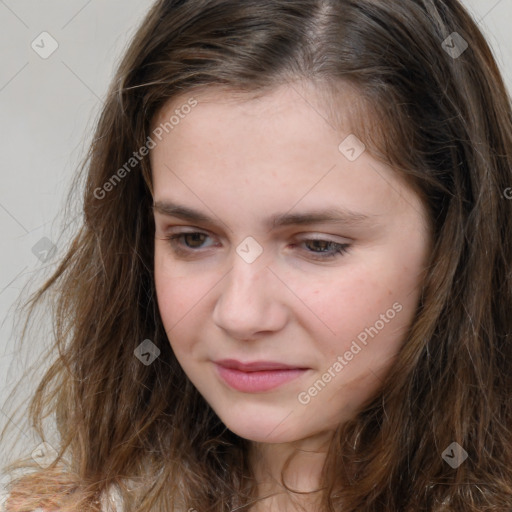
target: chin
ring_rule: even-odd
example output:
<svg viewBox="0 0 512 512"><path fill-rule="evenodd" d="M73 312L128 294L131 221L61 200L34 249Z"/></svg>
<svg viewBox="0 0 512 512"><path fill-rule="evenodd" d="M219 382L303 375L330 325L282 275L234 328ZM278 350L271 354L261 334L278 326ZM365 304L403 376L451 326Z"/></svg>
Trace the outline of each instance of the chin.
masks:
<svg viewBox="0 0 512 512"><path fill-rule="evenodd" d="M243 415L220 415L217 413L222 421L228 429L240 437L254 442L265 443L283 443L292 442L306 436L304 433L296 432L293 423L292 413L287 417L289 413L277 415L275 414Z"/></svg>

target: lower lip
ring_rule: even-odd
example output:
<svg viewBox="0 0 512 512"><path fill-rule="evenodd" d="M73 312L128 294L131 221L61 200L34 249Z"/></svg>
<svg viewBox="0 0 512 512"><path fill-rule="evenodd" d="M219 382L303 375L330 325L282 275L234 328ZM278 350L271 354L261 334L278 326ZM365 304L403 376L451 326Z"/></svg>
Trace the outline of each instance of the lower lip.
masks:
<svg viewBox="0 0 512 512"><path fill-rule="evenodd" d="M218 373L225 382L231 387L239 391L251 393L261 392L273 389L297 378L304 374L308 370L302 369L289 369L257 371L247 372L243 371L216 365Z"/></svg>

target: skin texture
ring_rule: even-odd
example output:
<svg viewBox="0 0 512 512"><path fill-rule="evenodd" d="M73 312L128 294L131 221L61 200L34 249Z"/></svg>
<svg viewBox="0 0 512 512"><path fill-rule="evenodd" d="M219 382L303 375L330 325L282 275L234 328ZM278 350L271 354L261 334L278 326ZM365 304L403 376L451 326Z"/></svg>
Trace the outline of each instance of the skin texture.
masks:
<svg viewBox="0 0 512 512"><path fill-rule="evenodd" d="M251 461L266 493L274 488L271 484L294 447L302 450L287 473L289 485L302 490L313 490L334 428L355 414L364 402L377 390L400 347L416 310L429 249L428 221L421 200L393 171L364 152L352 162L337 146L351 133L349 126L333 130L321 92L313 87L284 85L258 99L239 99L222 90L193 95L199 103L168 132L151 152L155 202L172 201L214 217L215 225L169 217L155 210L155 281L159 308L171 346L188 377L230 430L253 442ZM232 389L219 377L213 361L229 357L243 361L269 360L309 369L298 378L272 390L258 393L247 393ZM292 225L271 229L263 220L276 213L297 213L330 206L364 214L370 218L357 224L319 222L308 225ZM254 237L263 252L250 264L235 251L247 237ZM153 128L164 122L190 97L182 96L165 105L153 121ZM334 252L328 243L306 241L314 238L349 245L346 253L321 260L322 253ZM174 247L165 237L189 230L206 234L174 240ZM331 379L315 393L307 391L330 369ZM372 325L374 329L364 344L357 340ZM344 355L353 348L351 360ZM175 247L189 252L175 253Z"/></svg>

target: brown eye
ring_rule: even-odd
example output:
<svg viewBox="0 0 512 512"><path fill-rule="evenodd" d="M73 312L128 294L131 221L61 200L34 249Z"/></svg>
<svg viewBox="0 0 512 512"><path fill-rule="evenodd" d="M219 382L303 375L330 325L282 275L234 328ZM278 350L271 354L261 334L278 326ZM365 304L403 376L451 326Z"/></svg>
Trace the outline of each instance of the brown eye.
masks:
<svg viewBox="0 0 512 512"><path fill-rule="evenodd" d="M188 242L186 242L185 246L192 248L199 248L202 242L203 242L202 237L208 236L202 233L197 232L195 233L184 233L179 236L183 237L184 242L185 241L189 240L187 241L191 242L191 246Z"/></svg>
<svg viewBox="0 0 512 512"><path fill-rule="evenodd" d="M334 258L338 255L342 255L345 254L350 246L350 244L343 244L332 241L320 239L309 239L302 242L306 247L312 247L312 250L308 249L307 252L318 256L313 256L313 259L319 259L317 260Z"/></svg>
<svg viewBox="0 0 512 512"><path fill-rule="evenodd" d="M174 251L178 254L182 255L190 253L199 252L195 250L201 249L204 243L205 239L209 237L206 233L198 232L183 232L181 233L173 234L166 237Z"/></svg>

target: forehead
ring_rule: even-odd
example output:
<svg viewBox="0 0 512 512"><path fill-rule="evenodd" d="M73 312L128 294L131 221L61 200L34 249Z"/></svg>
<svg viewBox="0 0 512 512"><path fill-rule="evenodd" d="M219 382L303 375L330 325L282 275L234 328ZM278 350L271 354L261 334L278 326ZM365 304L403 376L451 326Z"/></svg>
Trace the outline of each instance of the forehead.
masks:
<svg viewBox="0 0 512 512"><path fill-rule="evenodd" d="M327 124L332 130L347 129L355 123L350 122L363 117L368 117L368 109L366 103L356 89L342 82L335 84L327 82L316 82L297 80L266 88L254 90L241 90L219 85L203 86L192 88L186 92L175 95L162 106L153 117L151 124L152 129L168 120L170 115L192 99L196 100L202 105L214 104L225 108L244 109L246 115L250 113L274 114L289 107L291 102L303 101L309 105ZM352 131L358 131L354 126Z"/></svg>
<svg viewBox="0 0 512 512"><path fill-rule="evenodd" d="M324 151L329 148L337 149L341 141L349 135L354 136L357 130L352 129L351 122L361 110L362 103L352 89L344 88L341 94L324 85L320 86L305 82L297 82L282 85L268 90L248 91L231 90L224 87L190 90L171 99L154 116L151 125L152 133L159 130L168 147L173 149L173 158L185 145L189 149L194 146L195 157L199 157L198 152L207 146L212 152L212 158L221 153L224 160L243 152L252 153L255 145L284 157L286 153L295 158L312 158L311 150ZM151 153L151 162L154 163L154 153L162 153L161 144Z"/></svg>
<svg viewBox="0 0 512 512"><path fill-rule="evenodd" d="M277 118L280 112L287 111L287 116L291 119L290 106L294 107L296 119L288 124L294 126L304 125L303 113L316 116L315 122L321 121L322 130L332 132L339 137L352 134L365 143L366 152L381 163L396 170L396 175L403 185L410 187L425 200L423 192L415 181L406 173L409 166L406 155L396 138L398 132L394 129L399 121L395 117L391 120L386 107L378 104L377 99L368 97L355 86L345 81L307 80L297 79L255 90L243 90L223 85L196 86L174 96L161 106L152 118L150 126L152 132L158 127L169 123L169 119L174 115L173 123L180 122L179 130L172 130L177 134L186 135L183 125L188 124L176 116L188 117L188 105L192 101L196 106L192 110L195 126L188 126L187 133L207 123L212 131L211 140L215 138L224 118L237 112L242 113L248 118ZM220 118L217 123L212 121L216 115ZM396 154L393 148L401 149ZM304 105L309 108L300 110Z"/></svg>
<svg viewBox="0 0 512 512"><path fill-rule="evenodd" d="M243 215L282 213L300 202L296 210L341 207L375 218L392 212L405 211L406 205L400 203L400 186L392 169L385 169L364 152L355 162L348 161L339 151L340 140L351 133L346 128L339 130L330 123L328 97L319 92L292 87L283 87L262 95L232 94L228 91L214 91L181 95L165 106L153 124L153 128L168 119L193 97L198 103L151 152L156 201L178 202L196 210L205 210L205 205L238 223ZM236 216L227 205L227 201L236 205ZM348 92L345 101L350 103Z"/></svg>
<svg viewBox="0 0 512 512"><path fill-rule="evenodd" d="M152 126L152 130L165 128L162 141L150 154L153 167L172 162L179 167L189 169L200 167L225 171L229 167L238 173L263 172L273 166L275 176L279 174L278 169L296 168L296 178L300 179L299 169L308 166L312 169L324 166L327 170L339 155L338 147L342 139L351 133L347 128L340 129L333 125L326 99L319 90L293 85L287 85L262 93L244 93L221 90L201 91L192 95L183 94L169 102L161 109ZM196 106L189 108L192 99ZM173 126L169 127L169 120L173 121Z"/></svg>

